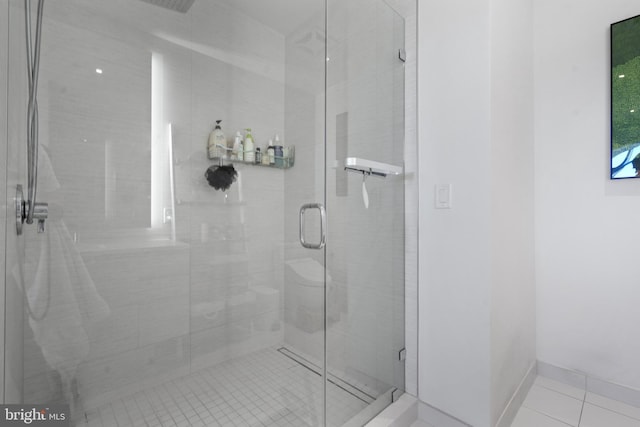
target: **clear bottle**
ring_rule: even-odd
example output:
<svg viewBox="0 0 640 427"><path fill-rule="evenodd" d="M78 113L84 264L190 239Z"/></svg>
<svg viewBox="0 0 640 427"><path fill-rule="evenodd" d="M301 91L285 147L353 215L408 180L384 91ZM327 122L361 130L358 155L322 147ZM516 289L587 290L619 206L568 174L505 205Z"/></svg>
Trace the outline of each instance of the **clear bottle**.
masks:
<svg viewBox="0 0 640 427"><path fill-rule="evenodd" d="M210 133L208 141L208 155L209 159L222 158L226 158L227 156L226 149L227 145L226 138L220 124L222 120L217 120L214 130Z"/></svg>
<svg viewBox="0 0 640 427"><path fill-rule="evenodd" d="M244 161L250 163L255 163L255 146L253 137L251 133L251 129L247 127L244 140Z"/></svg>
<svg viewBox="0 0 640 427"><path fill-rule="evenodd" d="M256 164L260 164L262 161L262 154L260 149L258 146L255 151L255 162Z"/></svg>
<svg viewBox="0 0 640 427"><path fill-rule="evenodd" d="M283 146L281 142L278 134L276 134L275 137L275 143L274 147L275 157L275 166L280 168L284 166L284 162L283 161L284 159Z"/></svg>
<svg viewBox="0 0 640 427"><path fill-rule="evenodd" d="M270 139L268 143L267 151L269 159L269 164L274 165L275 163L275 150L272 139Z"/></svg>
<svg viewBox="0 0 640 427"><path fill-rule="evenodd" d="M237 131L234 141L234 143L232 151L232 157L236 160L243 161L244 159L243 147L242 136L240 131Z"/></svg>
<svg viewBox="0 0 640 427"><path fill-rule="evenodd" d="M261 164L264 165L269 166L270 164L270 159L268 149L266 146L262 152L262 160Z"/></svg>

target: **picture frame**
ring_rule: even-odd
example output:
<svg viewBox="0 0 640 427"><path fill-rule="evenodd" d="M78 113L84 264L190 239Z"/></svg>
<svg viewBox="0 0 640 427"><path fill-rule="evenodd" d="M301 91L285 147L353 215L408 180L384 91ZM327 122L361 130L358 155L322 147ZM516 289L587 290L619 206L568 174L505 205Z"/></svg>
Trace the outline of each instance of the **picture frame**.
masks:
<svg viewBox="0 0 640 427"><path fill-rule="evenodd" d="M611 60L610 64L611 74L611 170L610 175L611 179L640 178L640 15L635 16L614 23L610 25Z"/></svg>

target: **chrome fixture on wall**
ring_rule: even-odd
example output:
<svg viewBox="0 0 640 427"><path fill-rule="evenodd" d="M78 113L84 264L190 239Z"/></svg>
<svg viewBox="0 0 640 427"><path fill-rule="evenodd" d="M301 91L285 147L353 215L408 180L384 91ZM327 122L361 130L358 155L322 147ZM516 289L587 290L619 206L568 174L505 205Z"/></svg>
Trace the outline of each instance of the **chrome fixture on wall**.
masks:
<svg viewBox="0 0 640 427"><path fill-rule="evenodd" d="M27 166L28 186L27 200L24 199L21 185L17 185L16 196L16 208L17 230L18 235L22 234L22 226L24 222L32 224L35 217L37 221L37 229L39 233L44 232L44 223L48 216L48 203L36 203L37 189L38 147L38 118L37 91L39 71L42 23L44 0L38 0L35 36L35 46L32 40L31 17L31 0L25 0L25 23L27 58L27 67L29 82L29 96L27 118Z"/></svg>

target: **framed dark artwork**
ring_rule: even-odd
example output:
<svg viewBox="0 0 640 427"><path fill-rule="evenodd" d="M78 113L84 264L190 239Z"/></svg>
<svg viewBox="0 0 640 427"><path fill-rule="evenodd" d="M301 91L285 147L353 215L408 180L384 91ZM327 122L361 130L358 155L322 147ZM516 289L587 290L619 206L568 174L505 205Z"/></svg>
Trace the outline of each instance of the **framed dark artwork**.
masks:
<svg viewBox="0 0 640 427"><path fill-rule="evenodd" d="M611 179L640 178L640 15L611 24L611 36Z"/></svg>

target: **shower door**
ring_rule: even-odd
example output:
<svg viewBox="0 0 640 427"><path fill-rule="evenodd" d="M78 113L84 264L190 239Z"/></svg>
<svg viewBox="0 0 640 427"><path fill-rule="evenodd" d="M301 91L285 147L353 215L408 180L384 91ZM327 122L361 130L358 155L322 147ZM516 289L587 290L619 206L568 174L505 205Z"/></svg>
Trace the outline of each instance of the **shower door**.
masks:
<svg viewBox="0 0 640 427"><path fill-rule="evenodd" d="M382 0L329 0L325 25L317 22L293 33L287 45L287 82L285 128L290 141L296 141L297 165L285 174L285 337L282 351L305 367L323 375L325 404L323 409L326 426L361 426L402 394L404 387L404 182L402 173L404 158L404 20ZM358 164L352 174L346 171L345 163L354 159ZM320 56L325 63L324 76L315 66ZM361 165L381 164L382 169L372 174L370 168Z"/></svg>

